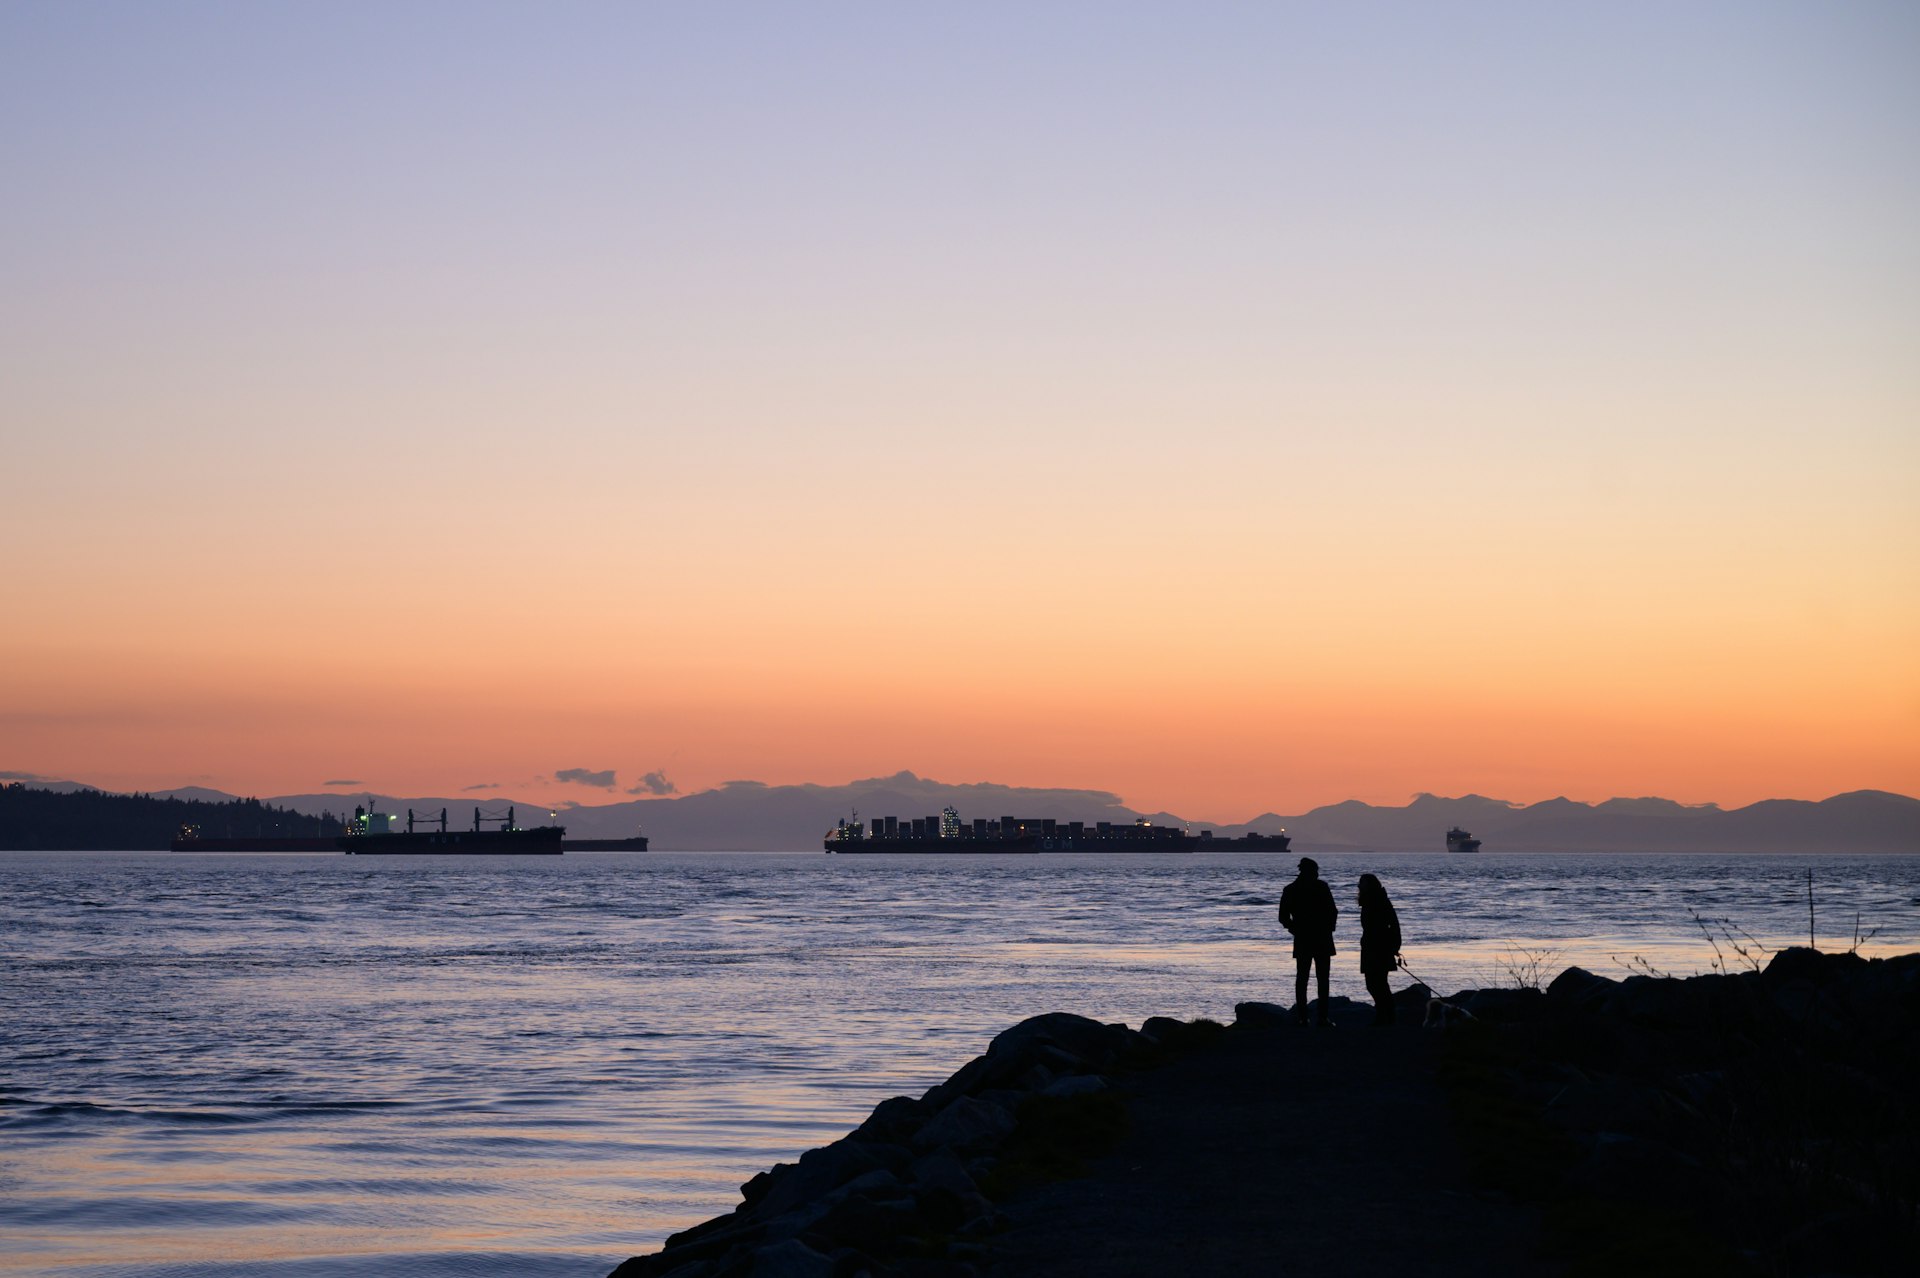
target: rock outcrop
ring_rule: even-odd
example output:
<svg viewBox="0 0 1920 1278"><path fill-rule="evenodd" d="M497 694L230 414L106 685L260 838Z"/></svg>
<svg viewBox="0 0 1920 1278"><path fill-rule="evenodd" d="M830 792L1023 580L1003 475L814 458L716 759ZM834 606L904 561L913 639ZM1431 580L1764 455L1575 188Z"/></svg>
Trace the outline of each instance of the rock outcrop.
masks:
<svg viewBox="0 0 1920 1278"><path fill-rule="evenodd" d="M1239 1003L1233 1025L1155 1017L1136 1031L1061 1012L1021 1021L925 1096L887 1099L847 1137L749 1179L733 1212L669 1237L662 1251L622 1263L613 1278L963 1278L995 1267L994 1240L1034 1186L1063 1188L1118 1145L1129 1124L1126 1098L1151 1080L1140 1072L1182 1062L1150 1078L1172 1080L1237 1056L1260 1067L1326 1035L1367 1037L1348 1046L1378 1064L1375 1086L1400 1088L1416 1060L1438 1061L1457 1140L1484 1192L1532 1209L1546 1224L1549 1269L1571 1261L1575 1272L1900 1273L1919 1251L1920 1149L1920 953L1882 961L1788 949L1761 970L1680 980L1641 975L1618 979L1570 968L1543 990L1468 990L1445 1001L1471 1015L1427 1019L1449 1027L1437 1037L1418 1030L1428 991L1418 987L1398 995L1400 1028L1374 1039L1368 1007L1334 999L1335 1031L1293 1030L1291 1010L1266 1002ZM1239 1156L1271 1168L1275 1149L1250 1140ZM1390 1183L1397 1165L1391 1143L1379 1149L1381 1181ZM1328 1093L1327 1106L1367 1105L1369 1096Z"/></svg>

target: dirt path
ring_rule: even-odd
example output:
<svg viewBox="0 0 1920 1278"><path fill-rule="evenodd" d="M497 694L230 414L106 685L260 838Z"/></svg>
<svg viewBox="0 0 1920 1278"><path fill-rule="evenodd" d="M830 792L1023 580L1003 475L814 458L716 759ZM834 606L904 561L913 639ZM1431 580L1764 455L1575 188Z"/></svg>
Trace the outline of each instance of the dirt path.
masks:
<svg viewBox="0 0 1920 1278"><path fill-rule="evenodd" d="M1308 1274L1528 1275L1553 1273L1531 1257L1538 1224L1529 1210L1474 1191L1454 1142L1446 1103L1436 1079L1437 1035L1412 1027L1378 1030L1359 1025L1328 1030L1289 1028L1235 1033L1226 1044L1124 1080L1132 1128L1116 1154L1095 1164L1091 1176L1035 1188L1005 1205L1009 1229L995 1239L984 1271L996 1278L1036 1275Z"/></svg>

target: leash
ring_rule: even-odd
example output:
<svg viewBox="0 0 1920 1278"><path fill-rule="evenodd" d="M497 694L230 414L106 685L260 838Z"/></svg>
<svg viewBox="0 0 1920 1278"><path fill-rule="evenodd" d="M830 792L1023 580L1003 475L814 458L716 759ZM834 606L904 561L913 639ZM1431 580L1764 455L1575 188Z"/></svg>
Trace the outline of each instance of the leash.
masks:
<svg viewBox="0 0 1920 1278"><path fill-rule="evenodd" d="M1440 998L1435 987L1417 974L1407 963L1403 955L1397 955L1400 970L1404 972L1419 985L1426 989L1430 999L1439 1000Z"/></svg>
<svg viewBox="0 0 1920 1278"><path fill-rule="evenodd" d="M1436 1007L1443 1010L1445 1014L1457 1014L1470 1021L1477 1019L1464 1008L1441 997L1433 985L1422 978L1408 966L1402 956L1398 956L1401 969L1420 986L1427 990L1427 1013L1429 1025L1436 1023L1432 1020ZM1440 1023L1443 1027L1447 1022L1443 1019Z"/></svg>

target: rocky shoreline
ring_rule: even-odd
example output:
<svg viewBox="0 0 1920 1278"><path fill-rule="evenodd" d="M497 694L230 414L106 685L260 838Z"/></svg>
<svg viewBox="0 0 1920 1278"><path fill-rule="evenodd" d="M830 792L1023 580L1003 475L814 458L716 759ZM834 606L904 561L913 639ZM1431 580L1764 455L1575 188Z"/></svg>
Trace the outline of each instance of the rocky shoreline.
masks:
<svg viewBox="0 0 1920 1278"><path fill-rule="evenodd" d="M850 1135L747 1181L735 1211L669 1237L661 1251L620 1264L613 1278L952 1278L1028 1272L1223 1272L1283 1248L1336 1270L1365 1237L1376 1261L1400 1258L1422 1272L1467 1272L1498 1251L1506 1268L1548 1273L1904 1274L1919 1251L1920 1111L1911 1090L1920 1069L1920 954L1880 960L1791 949L1740 975L1608 978L1571 968L1542 988L1465 991L1428 1019L1424 988L1400 992L1401 1027L1369 1030L1371 1010L1335 999L1335 1031L1299 1028L1272 1003L1239 1003L1233 1024L1153 1018L1136 1030L1061 1012L1021 1021L924 1097L887 1099ZM1320 1160L1288 1161L1292 1155L1333 1150L1347 1169L1331 1207L1311 1196L1331 1174ZM1430 1248L1431 1235L1469 1222L1467 1247ZM1319 1204L1295 1219L1274 1208L1291 1200ZM1208 1268L1191 1263L1203 1234Z"/></svg>
<svg viewBox="0 0 1920 1278"><path fill-rule="evenodd" d="M1157 1046L1211 1033L1206 1027L1151 1020L1138 1031L1063 1012L1026 1020L995 1037L987 1052L917 1099L899 1096L885 1101L850 1135L748 1180L736 1211L669 1237L662 1252L629 1260L613 1272L621 1278L671 1274L681 1278L726 1274L888 1274L907 1261L912 1272L963 1274L986 1254L983 1241L999 1223L991 1193L1018 1178L1021 1158L1058 1165L1101 1143L1101 1128L1110 1128L1120 1119L1108 1074L1124 1063L1142 1063Z"/></svg>

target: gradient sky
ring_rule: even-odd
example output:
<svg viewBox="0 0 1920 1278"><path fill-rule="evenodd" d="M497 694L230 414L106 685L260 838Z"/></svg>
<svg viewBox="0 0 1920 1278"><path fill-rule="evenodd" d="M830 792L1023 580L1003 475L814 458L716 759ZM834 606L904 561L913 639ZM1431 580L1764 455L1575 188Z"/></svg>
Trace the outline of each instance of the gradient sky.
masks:
<svg viewBox="0 0 1920 1278"><path fill-rule="evenodd" d="M1873 787L1920 793L1920 17L1915 5L1183 5L75 4L20 1L0 9L0 546L0 768L134 789L197 783L259 795L314 790L332 778L411 795L494 781L525 795L596 800L662 770L684 793L734 778L832 783L909 768L945 780L1112 788L1135 806L1218 820L1426 790L1528 799L1650 794L1728 804ZM562 767L616 771L611 791L551 781Z"/></svg>

